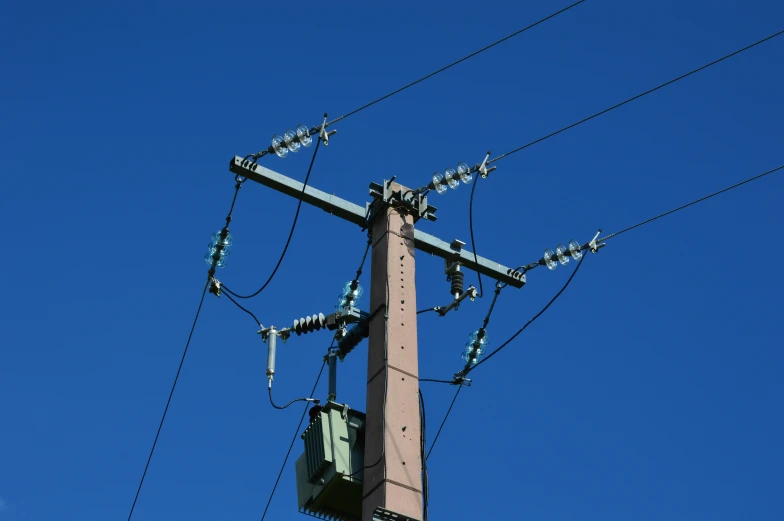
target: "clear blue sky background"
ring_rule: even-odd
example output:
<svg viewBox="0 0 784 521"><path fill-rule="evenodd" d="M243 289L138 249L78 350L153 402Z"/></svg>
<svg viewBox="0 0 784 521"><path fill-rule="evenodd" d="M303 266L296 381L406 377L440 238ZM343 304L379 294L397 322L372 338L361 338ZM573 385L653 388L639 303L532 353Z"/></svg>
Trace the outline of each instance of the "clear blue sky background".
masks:
<svg viewBox="0 0 784 521"><path fill-rule="evenodd" d="M0 303L0 521L125 520L193 317L207 268L202 259L211 233L221 227L233 189L228 160L268 146L271 134L345 112L564 6L565 2L232 3L198 2L10 2L0 19L0 172L0 216L4 225L4 297ZM618 238L587 260L562 299L503 353L474 373L475 386L463 390L430 461L431 519L634 520L772 520L784 518L782 341L781 208L784 174L778 174ZM776 1L590 1L479 57L340 123L333 143L319 152L311 184L363 204L369 183L395 176L413 187L457 161L478 162L489 147L499 154L783 28L784 5ZM589 240L599 226L609 233L784 162L783 37L498 163L498 170L476 190L475 223L479 253L508 265L530 262L560 242ZM264 351L253 322L225 300L208 296L134 519L258 520L302 409L274 411L265 397ZM341 285L352 277L366 240L359 228L306 206L287 258L273 284L249 305L265 324L289 325L294 318L331 309ZM296 201L249 182L240 194L232 227L237 243L219 278L240 291L253 290L267 277L287 236ZM460 354L468 333L478 327L490 301L484 298L444 318L426 313L419 322L421 376L448 379L461 365ZM514 332L560 288L575 266L534 270L525 289L504 291L489 330L492 348ZM308 393L330 338L325 332L292 340L280 350L275 392L281 401ZM468 190L433 197L440 219L420 227L442 238L468 240ZM445 304L449 297L441 260L418 255L418 307ZM364 408L365 343L340 366L339 399ZM269 520L299 520L292 464L302 451L299 442L268 515ZM424 388L431 435L444 413L455 388L431 384ZM265 157L262 164L302 181L310 156Z"/></svg>

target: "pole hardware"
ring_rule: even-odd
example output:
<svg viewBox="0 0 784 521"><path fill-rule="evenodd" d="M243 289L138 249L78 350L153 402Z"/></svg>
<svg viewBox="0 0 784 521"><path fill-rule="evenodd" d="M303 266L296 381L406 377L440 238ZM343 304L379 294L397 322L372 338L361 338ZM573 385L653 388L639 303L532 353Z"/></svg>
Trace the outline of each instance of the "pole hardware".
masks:
<svg viewBox="0 0 784 521"><path fill-rule="evenodd" d="M369 184L369 193L375 200L370 209L368 221L372 221L376 215L382 214L382 209L389 205L404 208L414 217L414 223L423 217L425 220L434 221L438 220L435 214L437 208L427 203L427 196L422 194L415 194L411 191L392 190L391 185L396 176L389 180L385 180L380 184L374 182Z"/></svg>
<svg viewBox="0 0 784 521"><path fill-rule="evenodd" d="M602 231L603 230L599 229L593 239L588 243L588 247L589 247L591 252L593 253L597 253L599 249L604 247L607 243L598 243L597 245L597 240Z"/></svg>
<svg viewBox="0 0 784 521"><path fill-rule="evenodd" d="M327 118L329 116L325 112L322 125L319 128L319 137L325 146L328 146L329 142L329 137L337 133L337 130L333 130L329 131L326 130L327 124Z"/></svg>
<svg viewBox="0 0 784 521"><path fill-rule="evenodd" d="M478 166L477 170L482 178L487 178L490 172L494 171L498 167L492 166L488 168L487 163L491 155L491 151L488 151L482 163Z"/></svg>
<svg viewBox="0 0 784 521"><path fill-rule="evenodd" d="M219 281L213 277L211 277L209 291L210 293L215 295L216 297L220 298L221 292L221 285L220 281Z"/></svg>

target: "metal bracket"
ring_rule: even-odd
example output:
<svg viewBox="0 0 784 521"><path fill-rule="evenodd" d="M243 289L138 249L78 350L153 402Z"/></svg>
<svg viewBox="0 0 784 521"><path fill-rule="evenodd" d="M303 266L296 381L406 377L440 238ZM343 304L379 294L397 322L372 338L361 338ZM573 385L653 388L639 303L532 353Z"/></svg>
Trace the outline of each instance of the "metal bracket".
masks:
<svg viewBox="0 0 784 521"><path fill-rule="evenodd" d="M319 137L326 147L329 143L329 137L335 134L338 130L326 131L327 119L327 115L325 112L323 122L319 130Z"/></svg>
<svg viewBox="0 0 784 521"><path fill-rule="evenodd" d="M391 190L391 184L397 176L393 176L390 180L384 180L382 184L375 183L370 183L369 192L375 201L370 210L369 221L380 212L380 207L387 205L392 205L406 208L414 217L415 222L422 218L426 220L433 221L438 220L435 214L437 208L428 204L426 195L418 194L412 197L413 192L409 191L403 192L399 190Z"/></svg>
<svg viewBox="0 0 784 521"><path fill-rule="evenodd" d="M445 259L445 272L448 276L455 271L458 271L461 264L460 259L460 255L462 248L466 243L455 238L450 244L450 248L456 253L450 258Z"/></svg>
<svg viewBox="0 0 784 521"><path fill-rule="evenodd" d="M482 163L478 166L477 170L482 178L486 178L490 172L494 171L497 168L494 166L487 168L487 162L489 159L492 151L488 151Z"/></svg>
<svg viewBox="0 0 784 521"><path fill-rule="evenodd" d="M213 277L211 279L209 290L210 293L215 295L216 297L220 298L221 290L221 285L220 281L219 281Z"/></svg>
<svg viewBox="0 0 784 521"><path fill-rule="evenodd" d="M465 377L465 372L461 371L456 373L453 377L452 385L462 385L471 386L472 380Z"/></svg>
<svg viewBox="0 0 784 521"><path fill-rule="evenodd" d="M448 306L444 307L438 307L434 308L437 313L441 316L443 316L453 309L458 309L460 304L464 299L468 297L472 301L474 301L478 293L474 286L470 286L462 295L452 301Z"/></svg>
<svg viewBox="0 0 784 521"><path fill-rule="evenodd" d="M589 243L588 245L592 253L597 253L599 249L607 245L605 244L607 243L598 243L597 245L597 240L602 231L603 230L599 229L594 237Z"/></svg>
<svg viewBox="0 0 784 521"><path fill-rule="evenodd" d="M262 336L262 342L267 342L269 336L273 334L279 337L284 343L290 338L291 328L286 328L278 329L274 326L272 326L265 328L261 325L262 329L257 332Z"/></svg>

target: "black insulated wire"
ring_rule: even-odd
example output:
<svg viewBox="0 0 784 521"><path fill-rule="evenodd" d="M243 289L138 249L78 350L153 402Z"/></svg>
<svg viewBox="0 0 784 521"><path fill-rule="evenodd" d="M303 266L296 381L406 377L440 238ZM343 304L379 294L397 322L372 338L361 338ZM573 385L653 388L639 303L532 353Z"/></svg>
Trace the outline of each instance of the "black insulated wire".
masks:
<svg viewBox="0 0 784 521"><path fill-rule="evenodd" d="M272 387L271 384L268 388L269 401L273 407L278 410L283 410L295 403L303 401L306 402L311 402L317 405L320 403L319 400L312 398L297 398L290 401L285 405L279 407L274 401L272 395Z"/></svg>
<svg viewBox="0 0 784 521"><path fill-rule="evenodd" d="M250 315L259 327L261 327L261 323L255 315L255 314L250 311L241 305L233 298L229 292L225 292L224 295L241 310Z"/></svg>
<svg viewBox="0 0 784 521"><path fill-rule="evenodd" d="M486 329L488 325L493 311L496 303L501 291L505 286L503 286L499 283L497 283L494 293L493 299L486 315L483 321L482 330Z"/></svg>
<svg viewBox="0 0 784 521"><path fill-rule="evenodd" d="M163 413L151 448L131 507L127 520L131 520L136 505L155 449L177 384L188 350L203 304L209 284L209 280L203 290L190 332L183 352L181 358Z"/></svg>
<svg viewBox="0 0 784 521"><path fill-rule="evenodd" d="M302 190L298 198L298 203L294 218L289 235L279 259L268 279L257 291L248 295L240 295L228 288L225 284L222 286L225 291L240 299L245 299L252 298L258 295L267 287L274 277L278 270L286 254L295 230L303 200L303 196L306 189L319 148L320 140L318 138L303 185Z"/></svg>
<svg viewBox="0 0 784 521"><path fill-rule="evenodd" d="M471 242L471 246L474 256L475 263L478 267L478 256L473 230L473 201L476 188L477 185L481 176L477 175L471 190L469 201L469 227ZM477 297L482 298L484 294L483 291L481 272L477 271L479 291Z"/></svg>
<svg viewBox="0 0 784 521"><path fill-rule="evenodd" d="M784 34L784 29L713 61L659 85L634 96L585 118L510 151L488 161L488 165L496 162L506 157L557 135L563 132L593 119L670 85L708 68L757 46L783 34Z"/></svg>
<svg viewBox="0 0 784 521"><path fill-rule="evenodd" d="M327 123L326 128L357 113L401 92L436 75L449 69L502 43L535 27L563 13L584 2L586 0L579 0L537 21L502 38L437 70L389 93Z"/></svg>
<svg viewBox="0 0 784 521"><path fill-rule="evenodd" d="M263 513L261 517L261 521L264 521L270 505L273 498L291 452L297 440L302 423L308 411L308 405L306 404L293 437L274 485ZM313 395L315 392L323 372L323 370L326 364L326 359L322 364L322 365L310 394ZM329 349L333 348L331 344Z"/></svg>
<svg viewBox="0 0 784 521"><path fill-rule="evenodd" d="M423 521L427 521L428 517L429 485L429 479L425 454L426 448L426 416L425 405L421 389L419 389L420 415L420 455L422 471L423 513Z"/></svg>
<svg viewBox="0 0 784 521"><path fill-rule="evenodd" d="M586 257L585 255L580 260L578 264L564 285L544 307L511 337L486 357L473 366L463 372L463 376L465 376L489 360L509 344L548 309L561 295L564 292L578 272Z"/></svg>

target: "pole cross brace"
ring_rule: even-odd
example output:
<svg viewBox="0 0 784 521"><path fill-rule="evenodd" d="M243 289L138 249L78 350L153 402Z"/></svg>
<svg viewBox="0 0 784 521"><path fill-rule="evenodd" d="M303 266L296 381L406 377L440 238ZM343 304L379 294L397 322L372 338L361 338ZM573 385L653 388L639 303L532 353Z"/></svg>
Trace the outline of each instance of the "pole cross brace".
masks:
<svg viewBox="0 0 784 521"><path fill-rule="evenodd" d="M230 162L230 171L287 195L294 197L336 216L353 223L365 229L368 222L369 209L346 200L324 192L310 186L306 187L301 183L236 155ZM480 256L475 257L472 252L462 249L456 253L449 243L415 228L414 233L414 248L453 262L458 260L465 269L473 270L498 281L520 289L525 284L526 279L523 273Z"/></svg>

